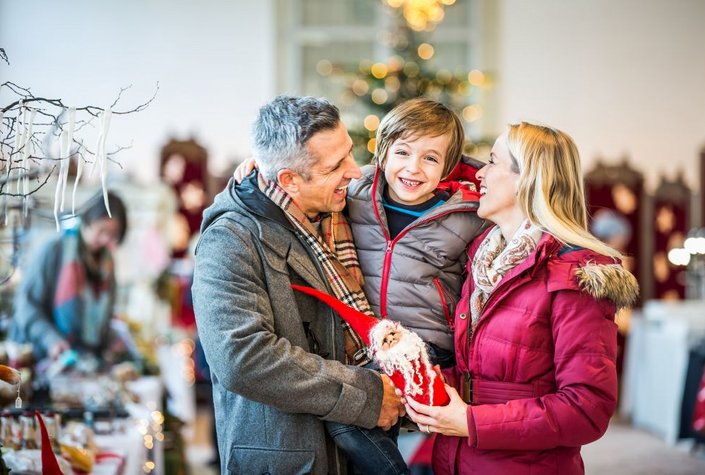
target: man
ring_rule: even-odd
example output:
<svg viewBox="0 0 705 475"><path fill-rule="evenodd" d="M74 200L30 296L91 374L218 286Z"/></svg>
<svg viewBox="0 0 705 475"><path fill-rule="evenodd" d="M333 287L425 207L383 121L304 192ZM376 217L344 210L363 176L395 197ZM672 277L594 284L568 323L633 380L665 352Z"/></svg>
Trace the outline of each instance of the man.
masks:
<svg viewBox="0 0 705 475"><path fill-rule="evenodd" d="M219 450L222 473L346 473L346 463L325 432L324 421L388 429L404 411L388 376L356 366L367 362L361 339L326 306L290 288L291 284L306 285L328 292L360 311L373 315L361 289L361 275L349 229L341 213L345 205L346 186L361 173L353 158L351 140L335 106L322 99L281 96L261 108L253 129L253 152L259 169L236 187L232 181L205 212L197 251L193 290L194 304L199 335L211 370Z"/></svg>

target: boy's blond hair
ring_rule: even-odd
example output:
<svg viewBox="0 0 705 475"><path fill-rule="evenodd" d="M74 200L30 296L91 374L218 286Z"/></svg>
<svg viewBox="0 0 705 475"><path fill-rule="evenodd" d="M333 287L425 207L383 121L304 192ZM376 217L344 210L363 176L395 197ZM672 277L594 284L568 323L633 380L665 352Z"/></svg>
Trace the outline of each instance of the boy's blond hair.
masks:
<svg viewBox="0 0 705 475"><path fill-rule="evenodd" d="M464 142L464 132L462 124L457 115L441 103L422 97L418 97L399 104L386 115L381 122L376 135L376 147L374 160L383 171L389 146L396 140L400 138L427 136L436 137L450 133L450 141L446 153L442 177L446 177L460 161Z"/></svg>

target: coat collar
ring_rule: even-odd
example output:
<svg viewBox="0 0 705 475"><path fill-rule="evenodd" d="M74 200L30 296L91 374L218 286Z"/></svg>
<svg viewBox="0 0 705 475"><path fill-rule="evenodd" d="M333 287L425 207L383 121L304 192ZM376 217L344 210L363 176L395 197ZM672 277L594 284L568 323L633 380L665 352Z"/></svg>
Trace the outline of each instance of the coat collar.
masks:
<svg viewBox="0 0 705 475"><path fill-rule="evenodd" d="M293 232L294 228L292 224L286 216L283 210L262 193L258 185L256 172L253 172L244 179L239 185L233 181L229 184L234 199L239 202L246 209L263 219L273 221Z"/></svg>
<svg viewBox="0 0 705 475"><path fill-rule="evenodd" d="M292 242L292 236L298 236L294 227L281 208L264 195L258 188L256 174L250 174L240 185L232 184L233 199L245 209L257 217L260 242L280 258L277 263L268 257L269 265L285 273L289 271L284 267L287 265L310 285L316 288L323 289L327 288L321 277L318 269L315 264L315 257L311 255L310 250L299 240ZM284 228L290 232L281 232L280 226Z"/></svg>

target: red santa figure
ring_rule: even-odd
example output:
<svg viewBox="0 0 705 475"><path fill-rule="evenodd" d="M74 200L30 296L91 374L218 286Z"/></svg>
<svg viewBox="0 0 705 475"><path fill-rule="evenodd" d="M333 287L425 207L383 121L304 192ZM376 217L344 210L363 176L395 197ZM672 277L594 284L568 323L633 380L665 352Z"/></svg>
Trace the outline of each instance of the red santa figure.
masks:
<svg viewBox="0 0 705 475"><path fill-rule="evenodd" d="M425 344L417 334L405 328L400 323L385 319L379 320L369 316L347 305L328 294L312 288L292 284L294 289L313 296L329 305L356 331L369 347L370 354L381 370L391 378L396 387L400 389L404 395L426 405L445 406L450 400L440 374L430 363Z"/></svg>

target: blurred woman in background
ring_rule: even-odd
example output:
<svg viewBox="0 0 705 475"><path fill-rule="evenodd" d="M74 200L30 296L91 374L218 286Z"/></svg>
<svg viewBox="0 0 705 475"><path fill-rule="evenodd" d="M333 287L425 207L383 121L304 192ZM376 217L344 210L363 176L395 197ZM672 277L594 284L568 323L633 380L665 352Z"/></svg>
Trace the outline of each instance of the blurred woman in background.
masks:
<svg viewBox="0 0 705 475"><path fill-rule="evenodd" d="M68 349L92 353L99 358L107 345L116 290L114 270L113 251L122 241L127 231L127 214L124 202L110 191L107 196L112 218L108 213L101 193L89 200L80 214L80 225L56 235L42 246L23 273L21 282L14 296L14 314L9 337L13 341L32 343L35 359L47 357L55 359Z"/></svg>

